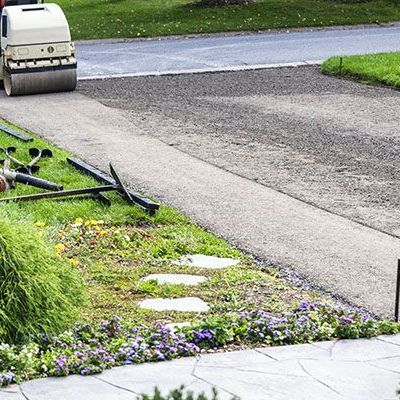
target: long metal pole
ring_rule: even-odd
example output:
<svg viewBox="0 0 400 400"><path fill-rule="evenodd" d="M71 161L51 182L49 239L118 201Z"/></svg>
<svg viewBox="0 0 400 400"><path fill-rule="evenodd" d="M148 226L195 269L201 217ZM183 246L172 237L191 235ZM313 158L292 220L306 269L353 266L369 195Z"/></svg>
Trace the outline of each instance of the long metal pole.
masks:
<svg viewBox="0 0 400 400"><path fill-rule="evenodd" d="M0 202L26 201L36 200L43 199L58 198L70 196L74 196L78 195L98 193L110 191L120 190L122 188L118 185L104 185L106 186L101 186L90 188L75 189L69 190L50 192L19 196L16 197L0 198Z"/></svg>
<svg viewBox="0 0 400 400"><path fill-rule="evenodd" d="M400 290L400 259L398 259L397 274L396 294L395 299L395 321L398 322L399 322L399 316Z"/></svg>

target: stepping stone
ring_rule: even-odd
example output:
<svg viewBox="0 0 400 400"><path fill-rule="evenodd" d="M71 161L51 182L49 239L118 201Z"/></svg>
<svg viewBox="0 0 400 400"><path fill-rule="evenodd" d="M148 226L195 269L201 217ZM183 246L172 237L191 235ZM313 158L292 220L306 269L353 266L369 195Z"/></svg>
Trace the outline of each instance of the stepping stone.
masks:
<svg viewBox="0 0 400 400"><path fill-rule="evenodd" d="M220 269L229 267L234 266L240 263L240 260L228 258L222 258L213 256L209 256L198 254L193 255L188 255L182 256L179 260L174 262L175 265L182 265L200 268L215 269Z"/></svg>
<svg viewBox="0 0 400 400"><path fill-rule="evenodd" d="M207 281L206 277L198 275L182 274L152 274L143 278L142 281L156 280L160 284L171 284L180 285L178 284L193 286L201 283Z"/></svg>
<svg viewBox="0 0 400 400"><path fill-rule="evenodd" d="M146 299L139 302L139 306L142 308L149 309L157 311L170 311L193 312L206 312L209 310L209 306L204 301L199 298L195 297L186 297L173 299L164 298Z"/></svg>

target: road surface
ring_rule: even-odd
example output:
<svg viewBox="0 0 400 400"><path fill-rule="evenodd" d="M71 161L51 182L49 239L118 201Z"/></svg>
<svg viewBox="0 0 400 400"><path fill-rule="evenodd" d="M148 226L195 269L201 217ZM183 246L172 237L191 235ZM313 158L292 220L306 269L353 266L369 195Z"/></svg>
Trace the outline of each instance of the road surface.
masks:
<svg viewBox="0 0 400 400"><path fill-rule="evenodd" d="M314 64L334 55L347 55L400 50L400 27L388 27L345 29L332 29L296 32L229 35L216 35L205 37L177 38L146 40L81 42L77 45L79 79L112 77L154 75L254 69L286 65Z"/></svg>

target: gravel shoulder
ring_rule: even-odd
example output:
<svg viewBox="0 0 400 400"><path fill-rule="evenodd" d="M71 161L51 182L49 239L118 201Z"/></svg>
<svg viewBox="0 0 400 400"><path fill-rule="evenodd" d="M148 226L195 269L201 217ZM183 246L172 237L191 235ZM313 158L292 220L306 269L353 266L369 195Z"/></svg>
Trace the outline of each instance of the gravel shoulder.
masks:
<svg viewBox="0 0 400 400"><path fill-rule="evenodd" d="M400 93L390 89L366 86L353 82L321 75L316 67L303 67L229 73L133 78L80 82L80 92L97 100L108 106L120 109L141 131L202 160L331 212L399 237L400 202L397 189L400 182L400 142L399 123Z"/></svg>

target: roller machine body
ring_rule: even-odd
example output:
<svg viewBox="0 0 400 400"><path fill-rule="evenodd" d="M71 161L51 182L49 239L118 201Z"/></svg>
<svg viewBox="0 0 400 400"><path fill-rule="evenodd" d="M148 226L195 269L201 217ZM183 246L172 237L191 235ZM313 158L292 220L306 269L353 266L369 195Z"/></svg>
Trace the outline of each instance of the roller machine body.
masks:
<svg viewBox="0 0 400 400"><path fill-rule="evenodd" d="M9 96L52 92L71 91L75 89L77 80L75 50L70 34L69 25L63 12L58 5L37 3L33 0L8 0L1 13L0 29L1 37L1 59L0 78L4 83L5 92Z"/></svg>

